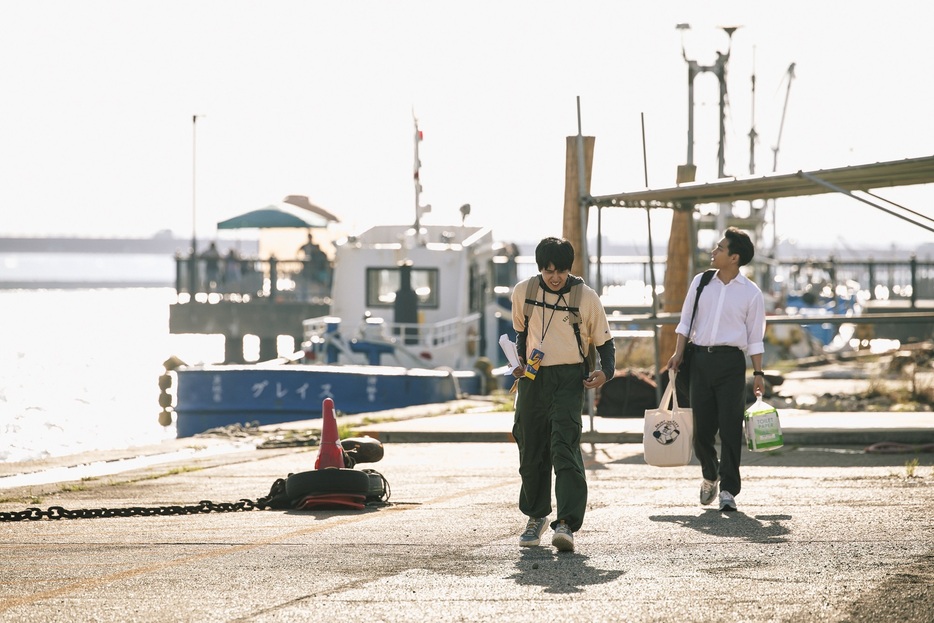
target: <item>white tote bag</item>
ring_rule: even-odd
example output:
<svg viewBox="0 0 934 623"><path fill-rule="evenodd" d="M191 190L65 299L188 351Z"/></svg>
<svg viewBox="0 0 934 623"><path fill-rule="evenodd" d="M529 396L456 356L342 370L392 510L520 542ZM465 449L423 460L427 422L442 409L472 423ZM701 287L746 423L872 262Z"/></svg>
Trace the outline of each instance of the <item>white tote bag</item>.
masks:
<svg viewBox="0 0 934 623"><path fill-rule="evenodd" d="M650 465L663 467L688 465L693 458L693 413L691 409L679 406L675 389L676 372L669 370L669 382L662 396L658 409L646 409L644 417L644 432L643 441L645 462Z"/></svg>

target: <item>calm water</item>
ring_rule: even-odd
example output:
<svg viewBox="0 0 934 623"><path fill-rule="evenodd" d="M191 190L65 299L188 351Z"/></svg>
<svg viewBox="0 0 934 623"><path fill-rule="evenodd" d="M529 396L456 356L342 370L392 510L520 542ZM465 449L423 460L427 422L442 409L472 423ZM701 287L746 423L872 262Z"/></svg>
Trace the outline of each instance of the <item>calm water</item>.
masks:
<svg viewBox="0 0 934 623"><path fill-rule="evenodd" d="M222 336L170 335L168 328L169 308L175 294L172 288L135 288L131 289L0 291L0 428L0 462L11 462L104 449L116 449L148 444L175 437L174 425L166 429L158 424L158 376L163 373L162 362L174 354L188 363L221 361L224 357Z"/></svg>
<svg viewBox="0 0 934 623"><path fill-rule="evenodd" d="M153 285L174 283L175 261L171 255L140 254L64 253L0 253L0 281L16 282L43 281L69 281L80 282L88 277L98 281L128 281Z"/></svg>

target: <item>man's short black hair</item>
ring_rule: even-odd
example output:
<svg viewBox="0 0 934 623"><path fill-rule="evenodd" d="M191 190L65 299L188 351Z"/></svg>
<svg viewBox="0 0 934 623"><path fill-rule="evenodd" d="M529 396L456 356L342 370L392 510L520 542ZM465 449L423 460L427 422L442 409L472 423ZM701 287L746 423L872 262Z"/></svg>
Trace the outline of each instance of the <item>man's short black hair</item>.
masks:
<svg viewBox="0 0 934 623"><path fill-rule="evenodd" d="M570 242L564 238L546 237L540 241L536 248L535 253L536 262L539 270L543 270L547 268L549 264L553 265L555 269L559 271L570 270L573 264L575 256L574 248Z"/></svg>
<svg viewBox="0 0 934 623"><path fill-rule="evenodd" d="M743 266L749 263L754 257L754 246L748 234L735 227L730 227L724 232L724 236L727 240L730 254L735 254L739 255L739 265Z"/></svg>

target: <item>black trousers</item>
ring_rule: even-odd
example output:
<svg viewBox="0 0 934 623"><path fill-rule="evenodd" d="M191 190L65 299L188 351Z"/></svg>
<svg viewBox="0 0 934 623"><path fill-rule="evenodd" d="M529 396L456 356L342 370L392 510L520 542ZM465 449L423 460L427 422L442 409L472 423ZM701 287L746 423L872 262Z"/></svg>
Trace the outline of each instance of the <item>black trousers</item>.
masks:
<svg viewBox="0 0 934 623"><path fill-rule="evenodd" d="M744 436L743 432L746 385L746 360L744 352L740 350L709 352L699 347L694 353L691 368L690 401L694 417L694 451L701 465L703 477L711 481L720 480L720 491L727 491L736 496L741 489L740 465ZM721 453L718 459L715 443L718 433L721 441Z"/></svg>

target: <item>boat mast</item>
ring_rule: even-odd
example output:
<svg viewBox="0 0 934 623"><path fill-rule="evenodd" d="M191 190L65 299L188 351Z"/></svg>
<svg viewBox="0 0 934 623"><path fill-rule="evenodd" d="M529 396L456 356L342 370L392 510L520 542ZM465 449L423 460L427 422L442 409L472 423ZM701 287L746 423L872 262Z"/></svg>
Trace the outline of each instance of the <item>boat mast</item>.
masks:
<svg viewBox="0 0 934 623"><path fill-rule="evenodd" d="M414 174L415 196L415 219L414 228L417 237L420 233L420 218L423 213L427 213L431 211L431 205L422 206L420 199L422 188L420 181L420 171L419 144L424 137L418 126L418 122L413 110L413 118L415 126L414 141Z"/></svg>
<svg viewBox="0 0 934 623"><path fill-rule="evenodd" d="M749 134L749 175L755 175L755 148L758 136L755 126L755 110L756 84L755 61L755 45L753 48L753 69L751 77L751 128Z"/></svg>

